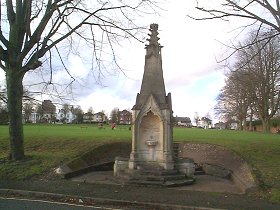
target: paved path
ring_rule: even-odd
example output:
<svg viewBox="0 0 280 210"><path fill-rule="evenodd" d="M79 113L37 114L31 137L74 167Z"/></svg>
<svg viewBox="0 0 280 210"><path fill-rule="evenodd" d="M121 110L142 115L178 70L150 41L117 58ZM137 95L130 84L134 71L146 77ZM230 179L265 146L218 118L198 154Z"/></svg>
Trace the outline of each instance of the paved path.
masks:
<svg viewBox="0 0 280 210"><path fill-rule="evenodd" d="M224 179L217 177L206 175L198 175L200 176L196 176L196 179L195 184L180 187L176 187L176 190L201 191L208 192L210 192L231 193L236 194L243 194L242 190L232 181L227 179ZM70 179L73 181L78 182L108 184L116 185L117 182L113 179L113 172L111 171L100 171L96 172L92 172L79 176Z"/></svg>
<svg viewBox="0 0 280 210"><path fill-rule="evenodd" d="M60 202L70 198L73 199L81 199L86 202L88 200L89 202L101 204L107 204L114 206L128 207L133 206L131 209L193 209L187 207L206 207L204 208L195 208L198 209L216 208L221 209L244 209L263 210L267 209L272 210L280 210L280 205L271 203L267 201L253 198L246 195L237 195L226 193L213 193L193 191L183 190L176 190L176 188L149 187L113 185L107 184L81 183L64 180L54 181L34 181L24 181L20 182L12 181L0 181L0 196L10 197L19 196ZM141 208L134 208L133 203L134 205ZM19 192L18 190L24 190Z"/></svg>

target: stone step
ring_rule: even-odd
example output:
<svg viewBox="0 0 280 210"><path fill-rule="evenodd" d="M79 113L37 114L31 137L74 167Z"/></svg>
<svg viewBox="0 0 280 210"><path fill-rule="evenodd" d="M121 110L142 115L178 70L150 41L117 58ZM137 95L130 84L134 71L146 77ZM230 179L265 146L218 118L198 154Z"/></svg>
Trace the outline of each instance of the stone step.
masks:
<svg viewBox="0 0 280 210"><path fill-rule="evenodd" d="M205 175L205 172L202 170L195 170L194 175Z"/></svg>
<svg viewBox="0 0 280 210"><path fill-rule="evenodd" d="M178 175L168 176L164 176L164 180L166 181L175 180L182 180L186 179L186 176L183 174L176 174Z"/></svg>
<svg viewBox="0 0 280 210"><path fill-rule="evenodd" d="M190 185L194 183L194 179L183 179L185 180L180 180L164 181L158 181L142 180L130 180L125 183L140 185L144 185L146 186L148 185L152 185L168 187L174 187Z"/></svg>
<svg viewBox="0 0 280 210"><path fill-rule="evenodd" d="M125 183L140 185L145 185L143 186L152 185L163 186L164 184L164 182L162 181L155 181L139 180L130 180Z"/></svg>
<svg viewBox="0 0 280 210"><path fill-rule="evenodd" d="M151 181L162 182L171 181L175 181L182 180L186 179L186 176L182 174L166 175L143 175L135 173L127 173L123 172L118 175L118 179L119 178L127 180L134 180Z"/></svg>
<svg viewBox="0 0 280 210"><path fill-rule="evenodd" d="M190 185L194 183L194 179L183 179L185 180L180 180L168 181L164 183L164 186L171 187L176 187Z"/></svg>
<svg viewBox="0 0 280 210"><path fill-rule="evenodd" d="M139 173L137 174L145 176L151 175L156 176L160 176L175 175L178 173L177 170L157 170L159 171L155 170L137 170L136 173Z"/></svg>
<svg viewBox="0 0 280 210"><path fill-rule="evenodd" d="M178 175L174 175L160 176L141 176L140 180L141 179L143 179L149 181L165 181L178 180L182 180L186 178L185 175L177 174Z"/></svg>
<svg viewBox="0 0 280 210"><path fill-rule="evenodd" d="M205 171L203 169L201 165L197 164L195 164L195 170L194 175L205 175Z"/></svg>
<svg viewBox="0 0 280 210"><path fill-rule="evenodd" d="M179 153L179 143L173 143L173 155L174 157L178 157Z"/></svg>

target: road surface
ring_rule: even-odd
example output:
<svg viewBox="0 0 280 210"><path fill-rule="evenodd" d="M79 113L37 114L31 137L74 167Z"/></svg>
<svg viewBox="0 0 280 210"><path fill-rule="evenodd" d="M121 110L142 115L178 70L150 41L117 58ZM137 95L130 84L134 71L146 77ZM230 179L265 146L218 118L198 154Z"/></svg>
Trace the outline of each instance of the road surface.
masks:
<svg viewBox="0 0 280 210"><path fill-rule="evenodd" d="M3 210L54 210L98 210L102 209L109 210L120 210L122 209L109 208L98 206L85 206L73 204L69 204L53 202L45 201L33 200L25 199L5 198L0 198L0 209Z"/></svg>

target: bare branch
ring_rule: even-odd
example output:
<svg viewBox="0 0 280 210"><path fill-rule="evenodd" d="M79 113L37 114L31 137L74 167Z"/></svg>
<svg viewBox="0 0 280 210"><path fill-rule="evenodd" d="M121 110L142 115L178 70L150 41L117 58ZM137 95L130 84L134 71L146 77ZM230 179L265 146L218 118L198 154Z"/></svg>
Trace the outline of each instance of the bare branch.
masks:
<svg viewBox="0 0 280 210"><path fill-rule="evenodd" d="M201 20L222 19L232 17L237 17L259 21L259 22L269 26L280 32L279 9L279 3L277 0L277 10L273 8L269 2L265 0L266 1L253 0L249 1L247 5L241 6L241 1L223 0L222 1L226 3L221 3L221 9L209 9L202 7L197 6L196 9L204 13L210 15L207 17L194 17L189 15L187 16L195 20ZM274 24L272 20L269 18L264 18L259 15L255 10L250 11L248 7L249 6L253 7L255 6L259 6L259 7L264 9L270 14L271 14L277 24Z"/></svg>

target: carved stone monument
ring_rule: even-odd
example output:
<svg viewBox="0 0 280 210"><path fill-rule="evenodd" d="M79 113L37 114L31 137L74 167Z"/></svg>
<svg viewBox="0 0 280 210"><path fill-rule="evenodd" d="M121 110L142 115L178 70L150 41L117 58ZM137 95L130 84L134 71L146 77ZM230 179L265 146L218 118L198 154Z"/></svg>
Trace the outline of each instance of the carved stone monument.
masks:
<svg viewBox="0 0 280 210"><path fill-rule="evenodd" d="M135 169L151 165L157 165L157 166L167 170L174 170L174 163L172 155L172 111L171 94L166 95L162 67L162 61L161 50L162 46L158 42L158 24L151 24L150 29L151 34L149 34L150 38L148 39L149 43L146 47L145 65L140 94L137 94L136 103L133 108L132 118L133 120L132 132L133 130L132 143L132 150L129 161L129 169Z"/></svg>
<svg viewBox="0 0 280 210"><path fill-rule="evenodd" d="M179 180L180 176L184 181L181 183L186 183L186 178L192 178L187 181L193 181L194 165L192 160L184 160L180 159L180 161L175 160L173 153L173 144L172 107L171 94L166 95L163 75L161 50L162 48L158 41L158 24L150 24L149 44L145 48L146 50L144 71L140 93L137 94L136 102L133 108L132 119L132 149L129 160L116 158L114 169L115 176L124 177L129 180L161 180L163 185L167 183L165 179L168 174L169 184L173 176L175 180Z"/></svg>

